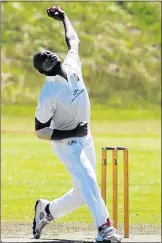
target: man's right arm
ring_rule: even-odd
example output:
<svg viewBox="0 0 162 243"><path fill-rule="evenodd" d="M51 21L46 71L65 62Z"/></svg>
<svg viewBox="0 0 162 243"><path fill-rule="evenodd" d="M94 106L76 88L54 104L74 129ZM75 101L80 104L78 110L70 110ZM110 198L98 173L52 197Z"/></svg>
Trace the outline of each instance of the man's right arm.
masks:
<svg viewBox="0 0 162 243"><path fill-rule="evenodd" d="M66 14L63 10L61 10L59 6L55 7L52 7L47 9L48 16L54 19L59 21L63 21L65 32L65 37L67 45L69 50L74 50L78 52L80 43L80 41L77 34L74 29L71 22Z"/></svg>
<svg viewBox="0 0 162 243"><path fill-rule="evenodd" d="M67 45L69 50L72 49L77 51L78 52L80 44L80 41L77 34L74 29L71 22L66 14L65 13L63 21L65 32L65 37Z"/></svg>

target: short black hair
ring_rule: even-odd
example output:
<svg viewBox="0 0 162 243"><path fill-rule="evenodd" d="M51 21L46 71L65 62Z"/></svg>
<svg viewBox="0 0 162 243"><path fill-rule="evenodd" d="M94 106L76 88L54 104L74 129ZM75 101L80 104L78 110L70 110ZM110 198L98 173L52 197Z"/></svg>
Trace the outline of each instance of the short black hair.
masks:
<svg viewBox="0 0 162 243"><path fill-rule="evenodd" d="M42 65L45 59L46 59L46 55L42 53L44 52L42 51L40 51L36 53L33 58L33 65L37 70L41 71L42 69Z"/></svg>

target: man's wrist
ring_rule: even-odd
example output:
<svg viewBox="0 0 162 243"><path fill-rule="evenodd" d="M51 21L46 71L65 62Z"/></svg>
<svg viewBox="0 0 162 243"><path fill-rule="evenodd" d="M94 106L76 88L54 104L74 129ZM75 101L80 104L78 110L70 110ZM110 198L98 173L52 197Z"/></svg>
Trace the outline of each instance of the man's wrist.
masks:
<svg viewBox="0 0 162 243"><path fill-rule="evenodd" d="M66 21L65 20L67 16L66 13L63 13L62 20L62 21Z"/></svg>

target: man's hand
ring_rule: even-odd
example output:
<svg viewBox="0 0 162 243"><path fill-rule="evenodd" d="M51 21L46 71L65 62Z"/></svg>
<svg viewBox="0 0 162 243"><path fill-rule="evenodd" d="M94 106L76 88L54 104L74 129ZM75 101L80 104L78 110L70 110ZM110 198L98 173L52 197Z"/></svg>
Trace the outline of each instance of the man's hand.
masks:
<svg viewBox="0 0 162 243"><path fill-rule="evenodd" d="M76 132L76 137L80 137L85 136L88 134L88 123L84 122L80 122L82 123L79 123L77 127L75 128Z"/></svg>
<svg viewBox="0 0 162 243"><path fill-rule="evenodd" d="M65 32L65 37L67 45L69 50L72 49L78 52L80 43L78 36L75 31L73 27L71 22L68 17L63 10L61 10L59 6L55 6L48 8L47 11L48 16L58 21L62 21L64 26Z"/></svg>
<svg viewBox="0 0 162 243"><path fill-rule="evenodd" d="M54 6L49 8L48 7L47 12L48 16L54 19L59 21L63 21L65 13L63 10L61 10L59 6Z"/></svg>

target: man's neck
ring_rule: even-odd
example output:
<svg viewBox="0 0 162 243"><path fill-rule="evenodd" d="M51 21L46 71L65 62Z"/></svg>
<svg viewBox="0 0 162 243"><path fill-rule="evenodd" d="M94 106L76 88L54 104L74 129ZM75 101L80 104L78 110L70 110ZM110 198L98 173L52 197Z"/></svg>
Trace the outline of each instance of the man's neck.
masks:
<svg viewBox="0 0 162 243"><path fill-rule="evenodd" d="M59 75L65 79L68 80L67 77L67 73L62 69L61 69L59 74L57 75Z"/></svg>

